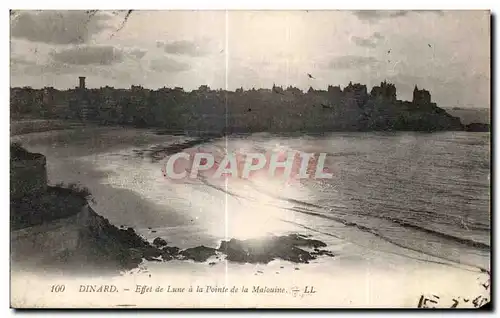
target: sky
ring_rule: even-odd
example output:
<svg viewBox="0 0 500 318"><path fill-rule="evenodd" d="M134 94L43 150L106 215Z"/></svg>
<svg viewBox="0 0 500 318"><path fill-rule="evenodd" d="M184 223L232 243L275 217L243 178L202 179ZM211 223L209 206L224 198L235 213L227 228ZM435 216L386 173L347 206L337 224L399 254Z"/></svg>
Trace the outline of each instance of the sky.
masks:
<svg viewBox="0 0 500 318"><path fill-rule="evenodd" d="M153 89L178 86L190 91L206 84L214 89L259 88L271 88L273 84L285 86L291 85L303 89L327 89L328 85L346 86L349 82L366 84L369 89L385 80L397 85L398 99L411 100L414 85L430 91L434 102L443 107L485 108L490 106L490 13L485 11L141 11L134 10L127 16L128 11L16 11L11 14L10 44L11 48L11 86L51 87L66 89L78 86L78 76L86 76L88 88L107 86L122 88L138 85Z"/></svg>

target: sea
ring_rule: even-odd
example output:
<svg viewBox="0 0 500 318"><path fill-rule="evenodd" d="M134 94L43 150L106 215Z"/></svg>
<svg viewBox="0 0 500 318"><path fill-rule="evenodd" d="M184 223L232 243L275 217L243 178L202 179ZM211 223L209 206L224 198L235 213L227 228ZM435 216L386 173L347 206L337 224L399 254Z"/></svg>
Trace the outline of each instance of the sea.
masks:
<svg viewBox="0 0 500 318"><path fill-rule="evenodd" d="M194 137L159 134L152 129L88 127L32 133L11 137L31 151L46 155L49 184L76 183L89 188L94 198L93 209L119 227L132 227L147 238L164 237L170 244L183 248L201 245L217 247L221 240L254 238L291 233L302 233L333 242L335 254L361 257L393 255L454 266L489 270L491 229L490 192L490 133L455 132L422 133L416 132L368 132L326 133L319 135L278 134L259 133L215 138L196 145L190 144L190 150L221 154L233 151L245 152L296 151L327 154L325 166L333 174L331 179L305 179L293 183L264 175L249 179L212 179L203 177L172 181L162 174L163 161L173 154L168 147L192 141Z"/></svg>

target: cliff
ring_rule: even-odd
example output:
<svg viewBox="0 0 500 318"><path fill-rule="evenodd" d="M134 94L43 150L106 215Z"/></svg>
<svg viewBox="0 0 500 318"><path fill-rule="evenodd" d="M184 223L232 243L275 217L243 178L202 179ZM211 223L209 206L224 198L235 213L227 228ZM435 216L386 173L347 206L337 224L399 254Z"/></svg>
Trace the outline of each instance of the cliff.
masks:
<svg viewBox="0 0 500 318"><path fill-rule="evenodd" d="M78 209L68 207L72 212L68 216L45 220L36 224L11 231L11 259L17 266L31 268L65 270L89 273L95 271L101 273L107 270L114 272L119 270L130 269L138 265L142 261L143 253L133 253L128 249L133 247L142 248L150 245L134 233L124 230L119 230L113 226L105 219L95 213L87 204Z"/></svg>
<svg viewBox="0 0 500 318"><path fill-rule="evenodd" d="M321 256L335 257L330 251L319 248L327 246L323 242L296 234L265 237L259 239L222 241L219 247L198 246L182 250L174 246L168 246L166 241L161 238L157 238L151 243L135 233L132 228L119 229L86 205L73 215L17 230L11 232L11 260L16 264L16 268L23 267L88 274L93 273L100 274L132 269L136 267L144 260L154 261L191 260L198 262L207 262L211 257L213 261L220 261L223 254L227 260L239 263L268 263L275 259L281 259L296 263L306 263ZM212 261L209 265L216 264Z"/></svg>
<svg viewBox="0 0 500 318"><path fill-rule="evenodd" d="M10 176L11 180L10 217L11 239L11 258L14 263L35 268L51 267L57 264L59 269L68 267L72 269L91 266L102 269L108 267L114 270L137 265L142 260L141 255L134 259L128 249L132 247L146 247L150 245L132 232L118 229L113 226L105 219L96 214L89 206L87 200L91 199L89 191L76 185L62 186L47 186L46 158L42 155L29 152L17 144L11 144L11 159Z"/></svg>
<svg viewBox="0 0 500 318"><path fill-rule="evenodd" d="M17 144L11 144L10 151L10 192L11 198L20 198L45 192L47 187L47 181L46 160L44 155L28 152L19 145Z"/></svg>

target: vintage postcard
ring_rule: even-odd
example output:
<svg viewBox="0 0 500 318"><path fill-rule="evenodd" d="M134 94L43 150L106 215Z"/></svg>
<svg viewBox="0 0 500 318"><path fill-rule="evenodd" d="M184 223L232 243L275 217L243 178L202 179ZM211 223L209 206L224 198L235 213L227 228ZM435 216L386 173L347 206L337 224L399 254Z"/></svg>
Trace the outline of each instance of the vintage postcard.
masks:
<svg viewBox="0 0 500 318"><path fill-rule="evenodd" d="M10 216L11 308L481 308L490 303L491 212L490 207L490 11L357 11L301 10L249 11L84 10L80 11L10 10Z"/></svg>

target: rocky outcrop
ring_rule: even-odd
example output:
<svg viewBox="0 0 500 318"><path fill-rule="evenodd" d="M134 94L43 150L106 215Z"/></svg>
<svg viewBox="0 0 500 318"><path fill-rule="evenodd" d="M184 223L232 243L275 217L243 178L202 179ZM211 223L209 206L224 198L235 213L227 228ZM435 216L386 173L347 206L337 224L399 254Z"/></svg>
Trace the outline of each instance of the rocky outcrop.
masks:
<svg viewBox="0 0 500 318"><path fill-rule="evenodd" d="M158 237L153 240L153 244L154 246L159 248L167 245L168 244L167 241L162 238Z"/></svg>
<svg viewBox="0 0 500 318"><path fill-rule="evenodd" d="M489 124L481 123L471 123L465 126L465 131L472 132L490 132L490 126Z"/></svg>
<svg viewBox="0 0 500 318"><path fill-rule="evenodd" d="M296 234L292 234L287 236L275 236L258 239L241 240L233 239L226 241L222 241L218 251L227 255L226 259L231 261L243 263L268 263L275 259L280 259L297 263L307 263L321 253L318 248L327 246L326 244L320 241L306 238ZM317 248L314 254L298 247L302 247Z"/></svg>
<svg viewBox="0 0 500 318"><path fill-rule="evenodd" d="M308 263L319 256L334 256L330 251L319 248L327 246L323 242L295 234L284 236L274 236L257 239L242 240L232 239L228 241L222 241L218 248L207 247L203 245L182 250L175 246L171 246L162 238L155 238L152 244L136 233L132 228L120 229L113 225L105 218L94 212L90 207L86 206L77 214L68 218L61 219L13 232L12 251L14 256L13 261L26 261L39 267L44 266L59 268L66 268L71 271L79 270L88 271L95 269L99 272L107 270L114 271L133 269L145 260L152 261L189 260L196 262L205 262L214 256L218 259L225 255L227 260L240 263L268 263L273 260L280 259L296 263Z"/></svg>
<svg viewBox="0 0 500 318"><path fill-rule="evenodd" d="M207 261L209 257L216 255L216 249L214 248L206 247L202 245L202 246L195 247L193 248L189 248L180 252L179 254L183 256L187 259L190 259L195 261L196 262L203 262Z"/></svg>
<svg viewBox="0 0 500 318"><path fill-rule="evenodd" d="M78 248L70 253L74 260L66 259L69 261L82 260L89 266L95 267L114 268L120 270L133 268L139 265L143 259L153 257L149 249L151 246L147 241L135 233L132 228L120 229L111 224L108 220L94 212L90 207L86 220L80 224L79 233L79 243Z"/></svg>
<svg viewBox="0 0 500 318"><path fill-rule="evenodd" d="M430 132L435 131L462 131L464 128L459 118L451 116L444 110L438 107L433 103L426 104L421 100L416 103L398 101L390 102L385 99L369 100L363 108L363 116L360 120L362 130L371 131L426 131Z"/></svg>

